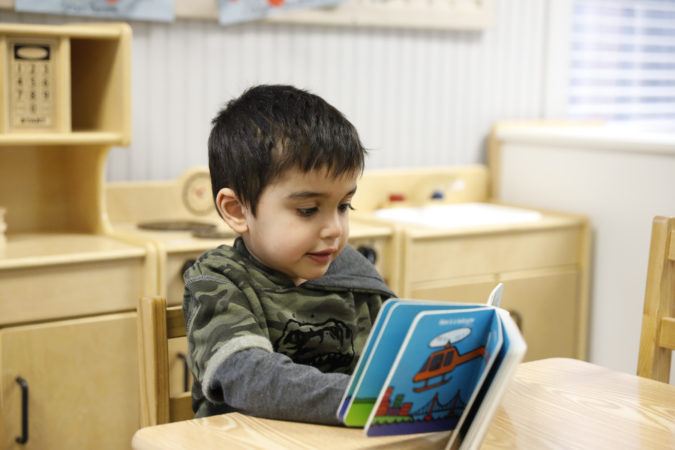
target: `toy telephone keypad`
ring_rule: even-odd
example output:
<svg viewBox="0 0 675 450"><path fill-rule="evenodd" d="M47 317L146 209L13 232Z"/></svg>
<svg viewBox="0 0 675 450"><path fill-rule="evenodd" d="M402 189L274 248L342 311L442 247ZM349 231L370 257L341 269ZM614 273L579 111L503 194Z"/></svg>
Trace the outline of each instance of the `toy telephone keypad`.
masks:
<svg viewBox="0 0 675 450"><path fill-rule="evenodd" d="M10 49L10 90L11 94L10 115L10 123L13 128L22 129L49 128L53 127L53 115L54 111L53 92L54 84L53 45L49 43L27 43L13 42Z"/></svg>
<svg viewBox="0 0 675 450"><path fill-rule="evenodd" d="M189 176L183 185L182 192L182 197L185 207L191 212L196 215L206 215L214 211L214 207L211 192L211 183L208 171L196 172Z"/></svg>

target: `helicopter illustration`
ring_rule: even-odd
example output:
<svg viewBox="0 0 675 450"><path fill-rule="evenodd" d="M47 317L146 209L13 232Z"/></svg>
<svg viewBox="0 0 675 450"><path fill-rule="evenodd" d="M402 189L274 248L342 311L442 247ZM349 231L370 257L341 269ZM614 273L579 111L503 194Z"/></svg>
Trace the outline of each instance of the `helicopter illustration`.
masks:
<svg viewBox="0 0 675 450"><path fill-rule="evenodd" d="M448 376L457 366L483 356L485 353L485 346L481 346L461 355L453 344L460 341L468 336L471 332L471 328L461 328L436 336L429 344L430 347L444 347L435 351L429 355L419 372L414 375L413 380L414 383L424 382L424 385L413 388L413 392L421 392L441 386L449 382L452 378ZM440 377L440 379L432 384L429 384L431 380Z"/></svg>

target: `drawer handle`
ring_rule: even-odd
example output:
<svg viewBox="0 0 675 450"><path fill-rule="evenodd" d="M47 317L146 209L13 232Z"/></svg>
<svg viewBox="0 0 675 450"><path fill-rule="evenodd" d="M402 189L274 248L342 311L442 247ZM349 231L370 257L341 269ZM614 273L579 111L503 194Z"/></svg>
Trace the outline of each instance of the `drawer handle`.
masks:
<svg viewBox="0 0 675 450"><path fill-rule="evenodd" d="M187 358L185 354L181 352L180 351L177 355L178 358L182 360L183 366L183 392L187 392L189 389L189 369L187 361Z"/></svg>
<svg viewBox="0 0 675 450"><path fill-rule="evenodd" d="M21 389L21 421L22 435L15 438L15 441L20 444L24 444L28 442L29 434L29 413L28 409L29 397L29 387L27 382L23 377L18 376L15 380L19 385Z"/></svg>

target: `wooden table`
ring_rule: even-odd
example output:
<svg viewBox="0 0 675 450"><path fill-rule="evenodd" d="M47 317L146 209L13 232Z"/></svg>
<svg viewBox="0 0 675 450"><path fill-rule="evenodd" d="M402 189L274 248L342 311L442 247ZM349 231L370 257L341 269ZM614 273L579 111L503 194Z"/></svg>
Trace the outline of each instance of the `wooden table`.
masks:
<svg viewBox="0 0 675 450"><path fill-rule="evenodd" d="M581 361L569 359L547 359L522 364L518 369L516 377L505 396L483 444L483 449L514 448L540 449L545 448L620 448L675 449L675 386L614 371ZM133 449L187 449L210 448L245 449L305 449L316 448L357 449L394 448L398 449L445 448L448 433L378 438L366 438L361 430L254 418L234 413L140 429L133 437Z"/></svg>

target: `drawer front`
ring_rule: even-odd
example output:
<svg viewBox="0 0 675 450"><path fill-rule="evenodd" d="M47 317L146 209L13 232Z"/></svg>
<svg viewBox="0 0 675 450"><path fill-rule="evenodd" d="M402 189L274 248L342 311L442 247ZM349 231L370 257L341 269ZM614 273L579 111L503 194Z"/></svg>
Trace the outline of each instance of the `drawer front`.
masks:
<svg viewBox="0 0 675 450"><path fill-rule="evenodd" d="M405 295L413 299L434 300L443 300L466 303L485 303L490 293L499 281L497 275L488 275L480 277L466 277L455 280L432 283L426 283L413 286L410 293Z"/></svg>
<svg viewBox="0 0 675 450"><path fill-rule="evenodd" d="M0 397L0 448L17 450L44 449L82 449L111 450L128 448L133 434L139 427L139 381L136 326L136 314L130 312L32 325L11 327L0 330L0 368L2 389ZM28 418L29 440L24 446L15 443L15 437L21 435L21 389L15 380L18 375L24 378L29 388Z"/></svg>
<svg viewBox="0 0 675 450"><path fill-rule="evenodd" d="M0 270L0 325L37 321L113 312L134 310L143 291L145 280L144 257L59 265L54 266Z"/></svg>
<svg viewBox="0 0 675 450"><path fill-rule="evenodd" d="M503 272L518 271L577 264L580 259L581 233L579 228L556 229L479 235L446 236L437 238L407 239L405 243L405 259L406 269L404 273L407 283L412 283Z"/></svg>
<svg viewBox="0 0 675 450"><path fill-rule="evenodd" d="M499 278L504 284L504 294L501 306L511 312L519 323L524 338L528 346L525 361L554 357L580 358L577 344L582 332L578 321L579 313L578 292L578 272L570 270L550 273L538 276L523 276L516 274L505 274Z"/></svg>
<svg viewBox="0 0 675 450"><path fill-rule="evenodd" d="M554 357L564 357L579 358L578 343L584 330L580 330L579 318L578 285L579 275L576 270L568 269L501 274L483 277L469 277L445 283L430 283L414 286L410 293L412 298L435 300L446 300L450 302L469 302L484 303L497 282L505 283L501 307L511 312L512 316L520 328L528 346L525 361Z"/></svg>

